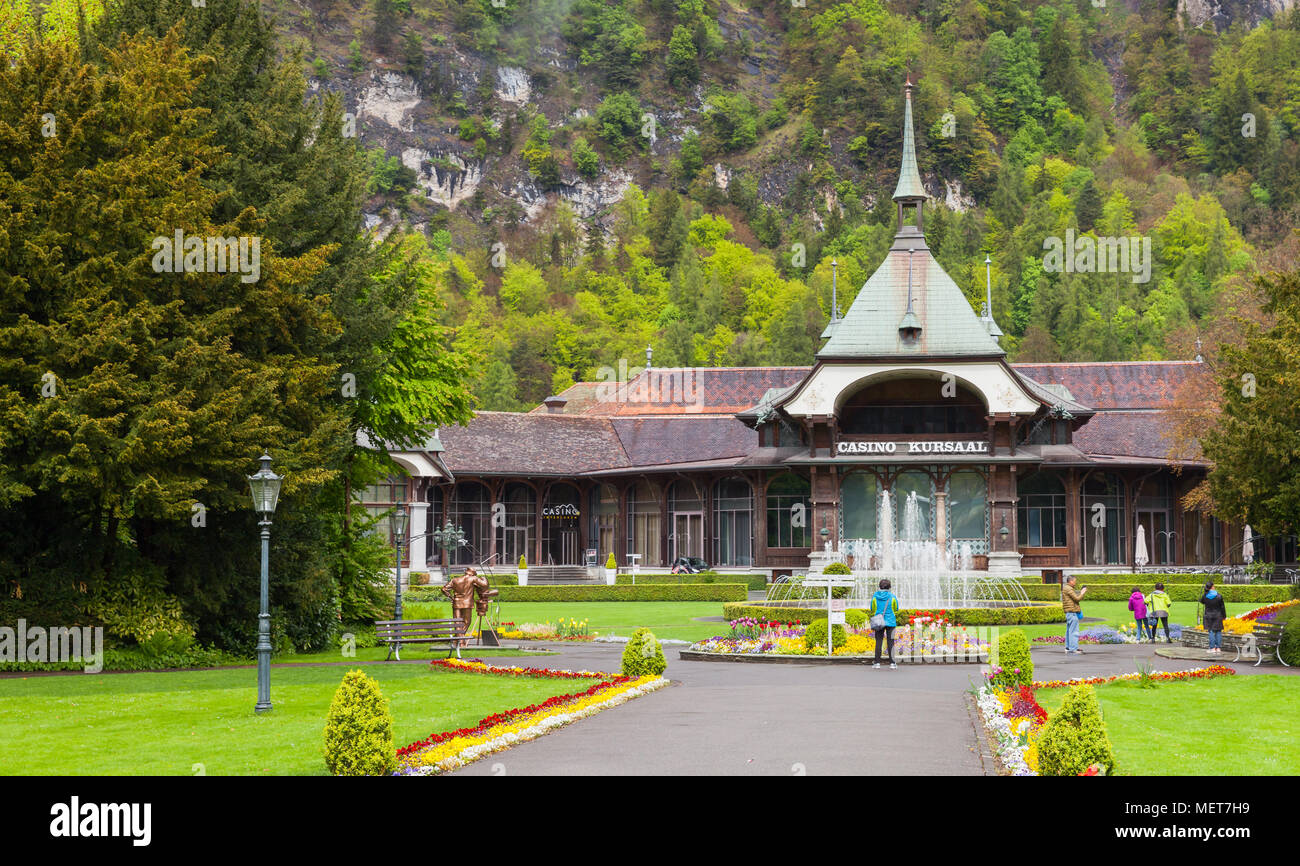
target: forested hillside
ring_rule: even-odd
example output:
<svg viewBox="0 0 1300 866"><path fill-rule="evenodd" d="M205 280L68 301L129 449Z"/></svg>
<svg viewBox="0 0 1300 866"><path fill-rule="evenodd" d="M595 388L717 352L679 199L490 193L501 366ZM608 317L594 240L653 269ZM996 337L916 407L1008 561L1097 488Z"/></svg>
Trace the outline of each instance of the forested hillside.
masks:
<svg viewBox="0 0 1300 866"><path fill-rule="evenodd" d="M1227 314L1256 306L1248 281L1254 269L1292 259L1300 174L1300 15L1260 2L1208 8L1170 2L908 2L807 0L806 4L682 0L281 0L261 4L314 90L338 91L368 157L368 222L382 231L404 223L429 234L446 321L473 362L472 387L481 409L522 409L624 357L635 364L652 345L656 364L808 364L830 310L832 257L838 261L841 310L882 257L895 226L891 195L899 161L904 78L916 81L918 159L931 201L924 224L931 249L977 307L984 300L985 254L991 256L994 310L1013 360L1105 360L1191 357L1197 336L1212 344ZM1044 240L1070 232L1151 239L1150 274L1053 272L1044 267ZM69 0L55 0L55 26L76 27ZM209 9L176 2L178 20L213 13ZM21 0L4 27L22 28Z"/></svg>

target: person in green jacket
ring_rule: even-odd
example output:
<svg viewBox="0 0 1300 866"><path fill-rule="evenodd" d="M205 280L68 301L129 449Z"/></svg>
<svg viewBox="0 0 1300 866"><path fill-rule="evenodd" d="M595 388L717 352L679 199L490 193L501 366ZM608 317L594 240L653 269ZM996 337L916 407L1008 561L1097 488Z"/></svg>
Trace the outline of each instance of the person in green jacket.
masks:
<svg viewBox="0 0 1300 866"><path fill-rule="evenodd" d="M1165 591L1163 583L1156 583L1154 591L1148 597L1149 611L1153 613L1157 622L1162 625L1167 643L1172 643L1169 626L1169 611L1171 603L1170 597ZM1151 626L1151 642L1156 643L1155 627Z"/></svg>

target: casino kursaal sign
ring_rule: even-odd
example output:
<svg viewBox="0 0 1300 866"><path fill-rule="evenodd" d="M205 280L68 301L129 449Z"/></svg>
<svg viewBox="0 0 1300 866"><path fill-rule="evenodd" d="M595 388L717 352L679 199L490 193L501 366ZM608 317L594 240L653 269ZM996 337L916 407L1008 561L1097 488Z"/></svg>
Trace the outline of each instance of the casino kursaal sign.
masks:
<svg viewBox="0 0 1300 866"><path fill-rule="evenodd" d="M939 454L988 454L988 440L940 440L934 441L910 440L901 442L883 441L841 441L837 443L836 452L838 456L849 455Z"/></svg>

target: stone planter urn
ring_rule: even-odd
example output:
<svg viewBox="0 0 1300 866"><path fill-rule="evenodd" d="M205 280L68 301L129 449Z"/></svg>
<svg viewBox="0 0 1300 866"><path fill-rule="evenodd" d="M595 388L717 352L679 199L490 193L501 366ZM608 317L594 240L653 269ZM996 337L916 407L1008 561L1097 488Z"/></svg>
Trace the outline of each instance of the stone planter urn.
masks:
<svg viewBox="0 0 1300 866"><path fill-rule="evenodd" d="M615 585L617 570L616 568L604 568L606 585Z"/></svg>
<svg viewBox="0 0 1300 866"><path fill-rule="evenodd" d="M523 568L517 570L518 580L518 585L523 586L528 586L528 568Z"/></svg>

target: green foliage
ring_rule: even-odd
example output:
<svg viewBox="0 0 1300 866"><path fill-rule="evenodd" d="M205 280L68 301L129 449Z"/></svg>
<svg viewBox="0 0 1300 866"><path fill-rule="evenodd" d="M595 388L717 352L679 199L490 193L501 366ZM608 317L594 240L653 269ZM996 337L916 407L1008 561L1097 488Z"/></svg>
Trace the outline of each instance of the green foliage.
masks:
<svg viewBox="0 0 1300 866"><path fill-rule="evenodd" d="M1215 585L1227 602L1257 602L1262 603L1285 600L1288 596L1288 587L1280 585ZM1079 581L1078 586L1089 586L1089 591L1084 600L1085 610L1089 601L1126 601L1130 595L1134 583L1131 576L1127 583L1111 583ZM1165 581L1166 590L1172 601L1195 601L1200 598L1205 577L1200 575L1200 581L1181 583ZM1030 601L1052 601L1060 599L1060 587L1056 585L1023 586ZM1155 582L1143 575L1140 584L1148 593Z"/></svg>
<svg viewBox="0 0 1300 866"><path fill-rule="evenodd" d="M360 40L354 38L349 44L348 48L349 62L350 69L355 73L359 73L364 70L366 63L365 59L361 51L361 45Z"/></svg>
<svg viewBox="0 0 1300 866"><path fill-rule="evenodd" d="M1280 657L1288 664L1293 666L1300 665L1300 605L1281 610L1273 622L1284 627L1279 650Z"/></svg>
<svg viewBox="0 0 1300 866"><path fill-rule="evenodd" d="M823 570L823 574L832 575L849 575L852 573L850 568L846 564L839 562L834 562L827 565Z"/></svg>
<svg viewBox="0 0 1300 866"><path fill-rule="evenodd" d="M742 150L753 145L757 138L757 112L747 97L740 93L718 92L711 96L706 118L715 148L727 152Z"/></svg>
<svg viewBox="0 0 1300 866"><path fill-rule="evenodd" d="M850 609L845 612L846 625L855 629L860 629L864 627L868 621L868 617L865 611L858 609Z"/></svg>
<svg viewBox="0 0 1300 866"><path fill-rule="evenodd" d="M331 703L324 731L324 758L330 773L336 776L368 776L387 775L397 768L392 728L393 721L388 709L388 701L381 691L377 682L359 669L346 674Z"/></svg>
<svg viewBox="0 0 1300 866"><path fill-rule="evenodd" d="M1033 681L1033 663L1028 639L1024 631L1016 628L998 636L996 665L1003 670L995 675L992 682L999 687L1017 688L1022 685L1031 685Z"/></svg>
<svg viewBox="0 0 1300 866"><path fill-rule="evenodd" d="M1219 383L1224 404L1216 426L1201 440L1206 457L1215 463L1208 482L1221 517L1240 519L1249 514L1253 526L1263 534L1285 534L1300 523L1300 470L1290 458L1300 446L1300 406L1294 384L1300 373L1300 272L1265 276L1257 283L1267 297L1263 311L1276 319L1272 327L1248 326L1244 346L1223 346ZM1255 596L1238 599L1224 593L1228 600L1257 600ZM1262 586L1240 589L1265 590Z"/></svg>
<svg viewBox="0 0 1300 866"><path fill-rule="evenodd" d="M641 134L642 118L642 109L636 97L627 91L609 95L597 107L596 116L599 137L608 144L612 152L621 158L625 157L632 149L644 145L644 140Z"/></svg>
<svg viewBox="0 0 1300 866"><path fill-rule="evenodd" d="M643 627L634 631L627 644L622 655L622 675L627 677L660 676L665 672L667 664L661 645L650 630Z"/></svg>
<svg viewBox="0 0 1300 866"><path fill-rule="evenodd" d="M580 48L580 62L601 71L613 84L630 84L635 81L649 45L645 29L622 4L608 5L598 0L576 0L564 27L564 37Z"/></svg>
<svg viewBox="0 0 1300 866"><path fill-rule="evenodd" d="M685 87L695 83L699 76L698 50L690 32L679 24L674 27L668 46L667 69L670 82L676 87Z"/></svg>
<svg viewBox="0 0 1300 866"><path fill-rule="evenodd" d="M525 555L521 555L518 564L518 569L522 571L527 569L527 564Z"/></svg>
<svg viewBox="0 0 1300 866"><path fill-rule="evenodd" d="M653 574L641 573L636 576L635 584L729 584L744 583L749 591L763 591L768 583L764 574L721 574L715 571L706 571L693 574ZM632 574L623 574L616 577L616 584L633 584Z"/></svg>
<svg viewBox="0 0 1300 866"><path fill-rule="evenodd" d="M617 568L617 565L614 553L611 551L608 556L605 565L606 569L612 569Z"/></svg>
<svg viewBox="0 0 1300 866"><path fill-rule="evenodd" d="M590 180L597 176L599 169L599 157L584 137L579 136L574 140L571 150L571 155L575 168L581 176Z"/></svg>
<svg viewBox="0 0 1300 866"><path fill-rule="evenodd" d="M507 586L501 588L499 599L503 602L511 601L518 602L676 601L707 601L728 602L743 601L747 596L746 585L739 583L695 584L646 584L639 581L635 586L622 584L610 585Z"/></svg>
<svg viewBox="0 0 1300 866"><path fill-rule="evenodd" d="M1109 776L1115 771L1115 759L1101 714L1095 691L1090 684L1071 687L1059 711L1050 716L1038 739L1039 773L1045 776L1077 776L1093 764L1099 764Z"/></svg>
<svg viewBox="0 0 1300 866"><path fill-rule="evenodd" d="M824 613L821 617L812 620L805 629L804 640L805 648L811 650L817 647L824 647L827 640L827 622ZM847 644L847 631L843 625L836 624L831 629L832 639L835 649Z"/></svg>

